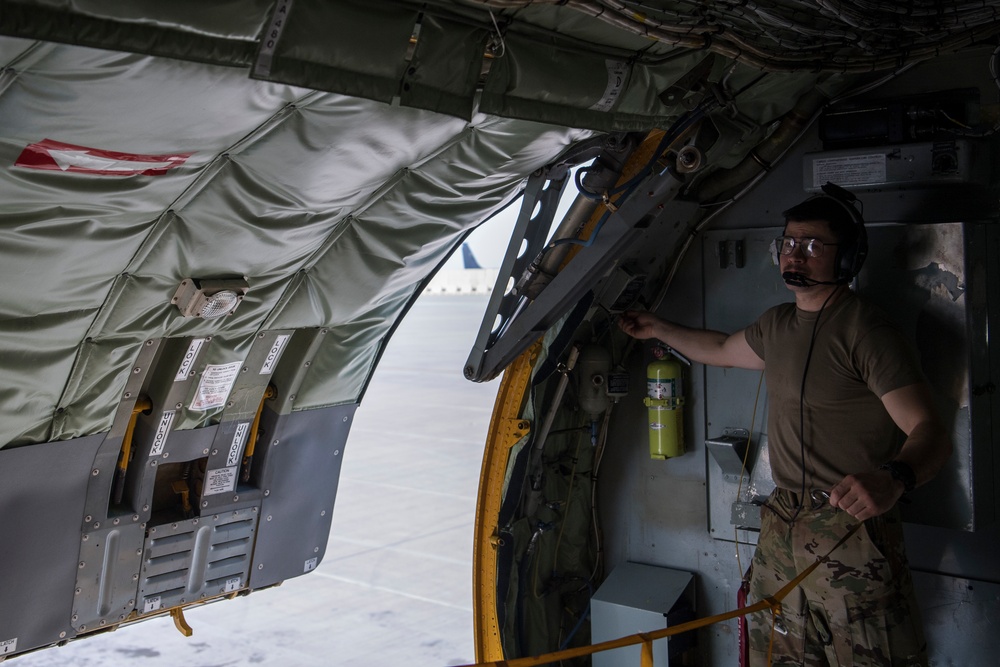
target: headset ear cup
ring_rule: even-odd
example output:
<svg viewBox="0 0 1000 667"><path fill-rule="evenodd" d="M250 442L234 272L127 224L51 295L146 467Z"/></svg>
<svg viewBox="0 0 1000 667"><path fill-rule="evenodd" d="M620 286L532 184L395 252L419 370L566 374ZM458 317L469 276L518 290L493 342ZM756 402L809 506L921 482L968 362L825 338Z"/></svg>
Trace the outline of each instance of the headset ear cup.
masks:
<svg viewBox="0 0 1000 667"><path fill-rule="evenodd" d="M837 254L838 282L849 282L860 272L868 252L867 232L863 222L856 214L851 218L855 225L855 238L851 243L841 246Z"/></svg>
<svg viewBox="0 0 1000 667"><path fill-rule="evenodd" d="M868 252L868 243L867 234L862 215L854 205L856 198L846 190L829 182L822 187L823 195L817 195L830 198L842 207L848 215L853 224L855 233L852 242L839 247L837 257L838 276L836 281L845 283L850 281L860 272Z"/></svg>

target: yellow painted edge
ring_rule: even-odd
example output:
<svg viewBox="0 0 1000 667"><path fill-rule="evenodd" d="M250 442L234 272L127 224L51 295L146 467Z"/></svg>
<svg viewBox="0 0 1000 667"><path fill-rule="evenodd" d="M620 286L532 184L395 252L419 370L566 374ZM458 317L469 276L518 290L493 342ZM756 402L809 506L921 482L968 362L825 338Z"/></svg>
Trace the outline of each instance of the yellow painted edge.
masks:
<svg viewBox="0 0 1000 667"><path fill-rule="evenodd" d="M499 386L485 446L478 492L474 534L473 557L473 607L474 639L477 662L503 660L503 653L497 609L497 525L510 448L530 432L530 424L520 418L532 370L541 349L541 341L532 345L507 367Z"/></svg>

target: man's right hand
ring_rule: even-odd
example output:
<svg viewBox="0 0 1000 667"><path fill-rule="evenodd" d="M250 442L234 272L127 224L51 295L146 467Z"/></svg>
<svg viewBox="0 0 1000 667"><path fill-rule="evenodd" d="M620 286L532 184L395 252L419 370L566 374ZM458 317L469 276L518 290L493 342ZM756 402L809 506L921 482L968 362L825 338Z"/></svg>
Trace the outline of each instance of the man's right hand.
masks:
<svg viewBox="0 0 1000 667"><path fill-rule="evenodd" d="M634 338L643 340L658 337L658 333L663 324L663 320L650 312L642 311L625 311L620 316L618 320L618 325L621 330Z"/></svg>

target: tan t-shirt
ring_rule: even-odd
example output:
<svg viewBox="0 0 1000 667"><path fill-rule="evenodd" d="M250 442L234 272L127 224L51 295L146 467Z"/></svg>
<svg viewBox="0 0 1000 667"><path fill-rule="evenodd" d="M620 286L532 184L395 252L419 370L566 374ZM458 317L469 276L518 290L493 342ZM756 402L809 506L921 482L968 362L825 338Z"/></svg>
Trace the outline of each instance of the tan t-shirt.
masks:
<svg viewBox="0 0 1000 667"><path fill-rule="evenodd" d="M768 396L768 431L769 453L775 485L800 493L804 466L806 491L831 488L847 474L874 470L894 457L902 443L901 434L879 399L887 392L924 381L911 346L880 311L848 291L821 312L803 389L803 378L817 314L800 310L792 302L771 308L744 331L749 346L765 361ZM804 463L800 444L804 440Z"/></svg>

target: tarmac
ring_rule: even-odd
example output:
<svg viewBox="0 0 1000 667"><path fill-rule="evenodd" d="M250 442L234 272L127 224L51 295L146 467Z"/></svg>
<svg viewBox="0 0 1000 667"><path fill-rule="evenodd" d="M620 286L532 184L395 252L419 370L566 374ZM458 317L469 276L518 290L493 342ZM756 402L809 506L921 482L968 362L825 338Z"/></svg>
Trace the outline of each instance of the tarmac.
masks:
<svg viewBox="0 0 1000 667"><path fill-rule="evenodd" d="M223 667L233 665L280 665L284 667L440 667L474 663L472 603L472 536L481 457L498 383L474 384L461 377L487 303L486 295L423 295L396 331L357 413L347 444L326 556L315 571L270 589L184 611L195 634L185 639L168 618L158 618L11 659L16 667L116 667L125 663L147 666Z"/></svg>

